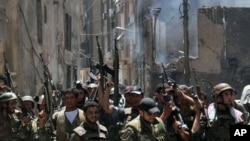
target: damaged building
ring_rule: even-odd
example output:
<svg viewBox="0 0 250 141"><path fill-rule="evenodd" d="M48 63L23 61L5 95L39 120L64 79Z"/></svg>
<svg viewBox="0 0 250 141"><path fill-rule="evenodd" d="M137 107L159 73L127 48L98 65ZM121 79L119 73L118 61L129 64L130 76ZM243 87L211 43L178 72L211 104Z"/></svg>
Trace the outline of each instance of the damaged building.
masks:
<svg viewBox="0 0 250 141"><path fill-rule="evenodd" d="M250 20L250 8L245 8L237 7L239 8L223 7L218 6L214 7L204 7L199 9L198 14L198 58L190 58L190 84L202 86L203 91L210 94L212 89L212 85L222 82L226 82L230 84L241 94L242 90L244 86L250 83L249 77L250 75L249 55L250 51L249 48L250 42L249 38L250 34L249 26ZM168 67L172 67L175 70L172 74L172 76L177 82L181 82L183 77L184 63L184 58L179 58L176 62L169 64ZM238 99L240 96L238 94Z"/></svg>

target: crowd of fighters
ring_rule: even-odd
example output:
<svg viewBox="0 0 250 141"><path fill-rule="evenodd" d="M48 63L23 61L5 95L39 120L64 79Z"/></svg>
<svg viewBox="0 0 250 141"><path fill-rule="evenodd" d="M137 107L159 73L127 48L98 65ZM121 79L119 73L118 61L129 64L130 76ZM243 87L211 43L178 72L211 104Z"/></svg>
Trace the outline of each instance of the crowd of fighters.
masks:
<svg viewBox="0 0 250 141"><path fill-rule="evenodd" d="M45 106L49 104L44 95L39 95L36 99L33 96L25 95L21 97L5 85L1 85L0 104L0 141L29 141L36 140L47 141L51 140L60 141L100 141L104 140L117 141L200 141L204 140L211 141L230 141L230 126L240 124L248 124L249 120L249 112L245 105L235 101L236 91L229 83L220 83L214 86L210 94L206 94L201 91L199 93L193 92L189 86L180 84L166 84L158 85L155 89L155 93L151 96L145 96L141 88L136 86L126 86L125 90L116 95L114 92L114 82L106 82L105 90L100 89L97 83L91 83L87 84L77 83L74 87L60 91L59 101L60 105L55 106L53 113L49 113ZM118 105L114 105L114 96L120 95ZM211 96L213 101L208 104L207 97Z"/></svg>

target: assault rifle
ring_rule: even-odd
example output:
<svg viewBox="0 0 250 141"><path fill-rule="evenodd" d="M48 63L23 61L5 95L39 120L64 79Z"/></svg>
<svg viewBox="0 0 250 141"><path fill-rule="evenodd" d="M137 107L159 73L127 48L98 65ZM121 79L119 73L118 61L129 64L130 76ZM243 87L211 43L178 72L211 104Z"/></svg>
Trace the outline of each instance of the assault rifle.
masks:
<svg viewBox="0 0 250 141"><path fill-rule="evenodd" d="M47 64L45 63L41 52L40 54L41 60L43 64L44 70L44 83L43 81L44 85L44 89L45 87L44 91L46 102L46 112L49 113L53 113L54 111L54 104L52 98L53 100L52 95L52 91L55 90L56 90L56 88L51 77L51 75L48 68Z"/></svg>
<svg viewBox="0 0 250 141"><path fill-rule="evenodd" d="M6 81L7 86L13 91L14 91L14 87L12 81L11 75L8 68L8 62L6 58L5 52L3 52L4 60L4 69L5 73Z"/></svg>
<svg viewBox="0 0 250 141"><path fill-rule="evenodd" d="M99 63L100 68L99 66L100 76L100 84L99 85L103 93L105 92L105 72L102 66L104 65L103 54L102 55L102 50L99 43L98 38L98 36L96 36L97 45L98 49Z"/></svg>
<svg viewBox="0 0 250 141"><path fill-rule="evenodd" d="M119 98L118 94L119 96L119 54L117 46L117 38L113 39L115 40L114 47L114 58L113 62L114 74L113 78L114 84L114 105L117 106L118 106Z"/></svg>
<svg viewBox="0 0 250 141"><path fill-rule="evenodd" d="M32 116L28 114L27 110L24 105L24 103L22 99L19 94L15 91L12 80L11 74L10 74L8 62L6 57L5 52L3 52L4 62L4 68L6 80L6 85L9 87L10 91L14 92L16 95L18 99L20 105L18 106L21 110L22 112L22 116L29 116L31 118Z"/></svg>
<svg viewBox="0 0 250 141"><path fill-rule="evenodd" d="M198 85L198 81L196 75L195 69L192 69L193 71L195 81L196 85L196 95L195 92L192 96L194 100L199 100L199 99L204 102L200 103L202 104L202 110L201 108L202 115L202 119L201 117L202 123L204 126L210 126L207 110L206 99L205 95L201 90L200 86Z"/></svg>
<svg viewBox="0 0 250 141"><path fill-rule="evenodd" d="M163 94L167 93L165 91L165 79L163 78L166 78L166 81L168 79L166 73L163 63L161 63L163 71L162 82L163 88L162 92L163 90Z"/></svg>
<svg viewBox="0 0 250 141"><path fill-rule="evenodd" d="M53 112L54 114L54 109L56 105L55 106L55 101L53 101L52 95L53 91L56 91L56 88L51 77L51 75L48 68L47 64L45 63L43 58L42 53L40 53L40 57L43 64L44 71L43 75L44 74L43 90L45 101L46 99L46 103L45 110L48 115L49 115L49 119L52 129L53 132L55 130L54 125L51 118L52 118Z"/></svg>
<svg viewBox="0 0 250 141"><path fill-rule="evenodd" d="M163 70L164 74L165 79L166 77L167 83L167 84L173 88L175 92L174 91L173 98L173 102L176 107L174 111L172 111L172 113L170 115L171 122L175 121L174 120L174 116L175 118L175 119L181 122L181 127L185 129L188 129L188 127L184 122L182 117L180 113L178 96L179 91L177 87L176 83L173 79L169 78L168 77L165 70L163 63L162 65ZM163 84L163 88L165 91L165 87Z"/></svg>

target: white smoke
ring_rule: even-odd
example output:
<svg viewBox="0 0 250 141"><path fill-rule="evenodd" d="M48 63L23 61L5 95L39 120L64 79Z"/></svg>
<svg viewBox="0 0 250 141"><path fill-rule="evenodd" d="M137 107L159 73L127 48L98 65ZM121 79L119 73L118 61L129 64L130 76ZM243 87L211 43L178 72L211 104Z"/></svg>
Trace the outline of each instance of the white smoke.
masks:
<svg viewBox="0 0 250 141"><path fill-rule="evenodd" d="M180 50L183 51L183 19L181 18L183 9L182 4L184 0L151 0L152 7L157 7L162 8L157 18L156 37L157 38L156 43L157 52L156 61L161 62L168 64L171 59L176 57L177 59L181 54L178 53ZM194 0L189 0L189 13L188 11L189 19L188 23L189 25L189 40L190 56L198 56L198 48L197 21L198 9L204 7L202 6L209 7L215 6L230 7L250 7L250 1L248 0ZM144 2L146 0L139 0Z"/></svg>

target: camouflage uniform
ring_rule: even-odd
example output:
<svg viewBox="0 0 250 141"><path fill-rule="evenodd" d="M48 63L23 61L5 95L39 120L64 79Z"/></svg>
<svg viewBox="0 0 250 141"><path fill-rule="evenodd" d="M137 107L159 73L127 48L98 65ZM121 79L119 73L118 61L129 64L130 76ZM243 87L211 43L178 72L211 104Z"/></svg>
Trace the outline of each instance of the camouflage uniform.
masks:
<svg viewBox="0 0 250 141"><path fill-rule="evenodd" d="M18 118L14 117L12 117L17 115L9 116L7 116L7 117L2 114L2 111L0 114L0 137L1 141L11 141L18 140L18 131L20 126L20 122Z"/></svg>
<svg viewBox="0 0 250 141"><path fill-rule="evenodd" d="M120 129L121 131L127 123L139 115L139 112L138 107L132 107L123 105L124 99L121 98L118 106L115 106L110 103L112 105L113 111L111 114L107 113L103 110L100 112L102 112L100 120L100 123L104 125L104 126L108 128L108 133L109 131L108 137L107 137L109 141L115 141L120 140L119 133ZM132 91L132 87L128 87L127 91L124 92L128 94L129 96ZM139 93L137 94L143 95L141 91L138 91L134 90L134 92ZM114 89L112 88L110 93L111 95L114 94ZM134 89L136 89L135 87ZM122 105L124 106L121 106Z"/></svg>
<svg viewBox="0 0 250 141"><path fill-rule="evenodd" d="M125 128L121 133L121 140L124 141L164 141L168 140L168 137L164 124L160 118L156 117L156 121L154 124L150 124L143 119L139 116L138 116L127 124L125 127Z"/></svg>
<svg viewBox="0 0 250 141"><path fill-rule="evenodd" d="M240 124L244 124L244 123L241 116L242 116L242 112L241 112L230 105L221 100L225 91L231 91L230 95L231 94L232 95L234 90L229 84L225 83L220 83L213 87L213 94L215 101L215 103L211 103L208 108L208 115L210 123L209 123L211 126L207 128L206 136L206 140L209 141L229 141L230 139L230 125ZM224 110L223 108L219 108L219 104L223 105L224 106Z"/></svg>
<svg viewBox="0 0 250 141"><path fill-rule="evenodd" d="M213 127L209 127L206 131L206 140L209 141L229 141L230 139L230 125L234 125L235 123L235 121L231 115L229 111L227 113L223 112L224 113L217 112L217 117L215 121L213 121L212 126Z"/></svg>
<svg viewBox="0 0 250 141"><path fill-rule="evenodd" d="M52 129L49 122L46 123L44 128L39 128L39 122L38 118L36 118L32 121L32 125L31 132L29 138L30 141L34 140L35 141L35 140L38 141L48 141L52 140L52 136L53 138L52 134L54 132L50 129Z"/></svg>
<svg viewBox="0 0 250 141"><path fill-rule="evenodd" d="M82 124L78 127L73 130L75 134L74 133L70 140L73 141L80 141L84 140L89 141L106 141L107 135L108 133L107 128L99 123L97 123L97 127L99 128L94 129L90 127L85 123Z"/></svg>
<svg viewBox="0 0 250 141"><path fill-rule="evenodd" d="M11 113L6 112L6 116L4 113L4 110L1 106L0 111L0 140L3 141L15 141L26 140L26 139L28 132L28 127L26 126L22 126L21 123L20 116L21 118L21 114L19 111L18 114L15 110L15 113L9 114ZM17 95L12 92L4 92L0 97L0 104L5 103L3 102L8 102L12 100L17 100ZM8 112L8 109L4 109L7 110Z"/></svg>

